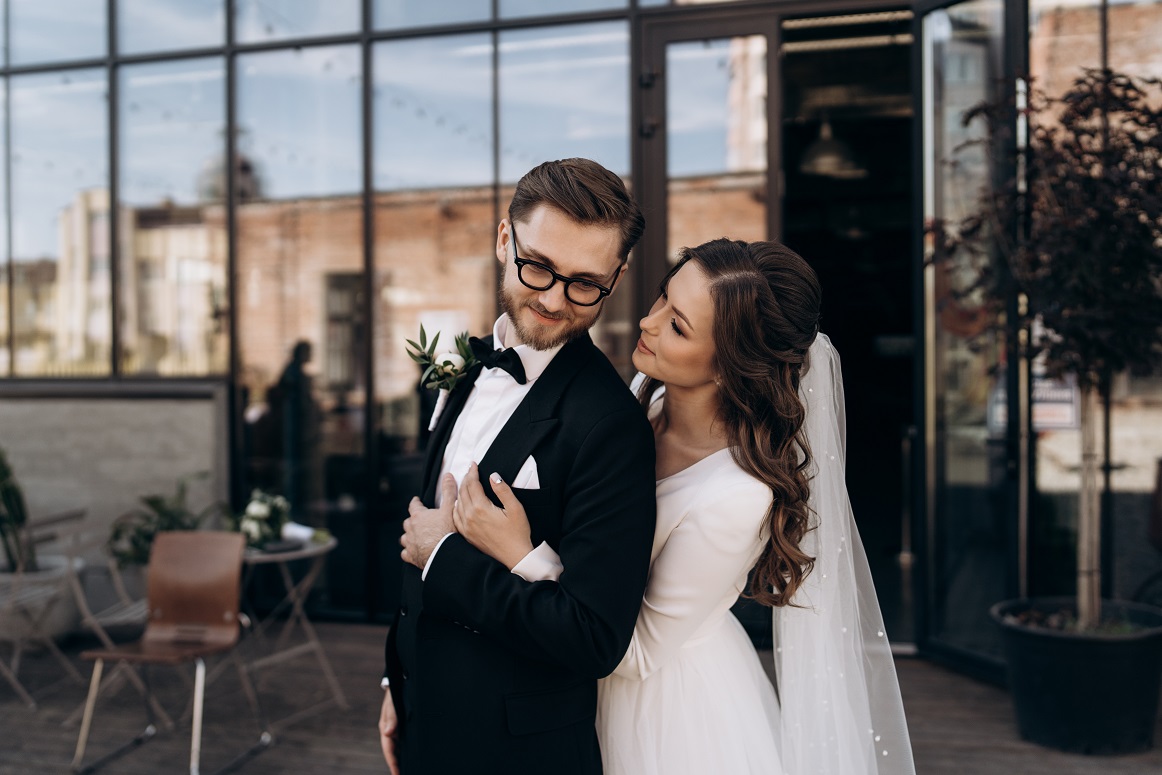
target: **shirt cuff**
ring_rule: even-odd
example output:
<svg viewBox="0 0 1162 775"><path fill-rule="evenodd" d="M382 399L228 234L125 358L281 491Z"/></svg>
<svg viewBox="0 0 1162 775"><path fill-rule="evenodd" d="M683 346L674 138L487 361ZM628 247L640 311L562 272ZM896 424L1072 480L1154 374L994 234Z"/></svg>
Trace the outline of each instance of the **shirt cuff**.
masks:
<svg viewBox="0 0 1162 775"><path fill-rule="evenodd" d="M546 542L542 542L512 568L511 572L530 582L537 581L557 581L563 570L563 565L558 554Z"/></svg>
<svg viewBox="0 0 1162 775"><path fill-rule="evenodd" d="M390 679L385 676L381 678L381 688L386 689L390 687Z"/></svg>
<svg viewBox="0 0 1162 775"><path fill-rule="evenodd" d="M436 555L442 545L452 533L451 532L444 535L437 544L430 555L423 569L421 577L422 580L426 580L429 570Z"/></svg>

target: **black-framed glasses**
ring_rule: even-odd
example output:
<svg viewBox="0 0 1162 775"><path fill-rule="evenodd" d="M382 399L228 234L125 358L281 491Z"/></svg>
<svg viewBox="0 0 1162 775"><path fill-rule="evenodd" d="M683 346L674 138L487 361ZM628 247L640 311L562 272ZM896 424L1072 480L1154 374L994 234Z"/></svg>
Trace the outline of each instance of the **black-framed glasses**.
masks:
<svg viewBox="0 0 1162 775"><path fill-rule="evenodd" d="M558 281L564 283L564 292L567 299L576 306L594 306L611 293L612 289L587 279L567 277L559 274L543 263L519 257L517 252L515 228L510 221L514 261L520 282L529 289L540 291L548 290Z"/></svg>

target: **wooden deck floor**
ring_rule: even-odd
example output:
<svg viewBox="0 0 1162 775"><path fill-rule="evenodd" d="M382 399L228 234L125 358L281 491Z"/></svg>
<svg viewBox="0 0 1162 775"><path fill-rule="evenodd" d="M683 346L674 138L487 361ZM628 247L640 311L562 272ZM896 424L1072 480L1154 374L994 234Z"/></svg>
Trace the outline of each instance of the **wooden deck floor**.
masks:
<svg viewBox="0 0 1162 775"><path fill-rule="evenodd" d="M901 659L898 664L919 775L1113 775L1162 772L1162 748L1135 757L1093 758L1048 751L1017 739L1008 693L918 659ZM346 711L330 708L281 730L275 745L244 765L239 772L260 775L328 772L343 775L385 772L374 728L382 695L378 685L384 627L323 623L317 627L352 708ZM49 655L26 657L20 674L40 703L37 711L29 711L0 680L0 775L67 773L77 735L76 727L62 728L62 722L84 699L85 687L69 682L53 684L59 668ZM230 760L252 741L257 731L235 675L229 670L208 688L202 769L210 773ZM259 687L271 716L284 716L328 696L311 656L270 669ZM189 745L188 723L176 732L162 732L157 739L104 770L117 775L143 775L185 771ZM138 693L127 687L101 703L90 746L90 756L97 755L138 731L145 720ZM182 710L186 689L173 670L155 672L155 688L168 707ZM69 642L65 649L74 659L85 643ZM86 676L90 665L78 662ZM1162 745L1162 723L1157 738Z"/></svg>

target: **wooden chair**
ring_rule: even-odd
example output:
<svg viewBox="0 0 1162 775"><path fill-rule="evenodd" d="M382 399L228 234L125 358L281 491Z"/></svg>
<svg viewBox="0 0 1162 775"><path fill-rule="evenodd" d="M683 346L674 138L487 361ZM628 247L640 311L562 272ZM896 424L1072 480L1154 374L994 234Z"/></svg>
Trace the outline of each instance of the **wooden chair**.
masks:
<svg viewBox="0 0 1162 775"><path fill-rule="evenodd" d="M0 632L0 641L12 642L13 654L9 664L0 659L0 674L32 711L36 709L36 702L17 677L23 653L31 645L43 647L57 660L65 674L71 679L83 684L84 679L65 655L60 651L47 627L60 603L69 598L68 576L73 570L71 557L65 570L47 579L34 579L25 568L18 567L10 575L7 586L0 589L0 612L17 625ZM77 509L29 521L22 530L22 538L41 552L47 545L59 542L62 535L83 519L86 513L85 509Z"/></svg>
<svg viewBox="0 0 1162 775"><path fill-rule="evenodd" d="M97 638L105 649L115 649L115 636L124 641L127 635L139 635L147 620L147 599L130 594L117 561L107 550L108 525L95 526L86 520L61 534L58 539L62 549L69 558L68 577L69 586L81 617L81 627ZM98 688L98 698L105 692L114 693L125 681L135 687L152 706L155 716L168 731L174 729L174 723L157 698L148 692L144 682L136 667L125 661L118 661L112 672L104 676ZM96 609L90 603L82 573L90 570L94 559L99 557L114 593L113 601ZM77 708L65 721L63 726L74 726L80 719L88 702L82 701Z"/></svg>
<svg viewBox="0 0 1162 775"><path fill-rule="evenodd" d="M193 775L199 774L206 667L204 657L233 651L241 633L239 609L242 559L246 539L239 533L196 531L159 532L152 546L147 596L149 617L140 641L82 652L81 658L95 663L73 762L74 770L84 773L92 772L156 736L152 706L146 701L147 726L138 736L90 765L82 766L105 661L114 661L147 666L158 665L179 666L193 661L195 669L189 772ZM248 697L257 710L262 730L258 742L224 768L228 770L273 742L245 668L238 670Z"/></svg>

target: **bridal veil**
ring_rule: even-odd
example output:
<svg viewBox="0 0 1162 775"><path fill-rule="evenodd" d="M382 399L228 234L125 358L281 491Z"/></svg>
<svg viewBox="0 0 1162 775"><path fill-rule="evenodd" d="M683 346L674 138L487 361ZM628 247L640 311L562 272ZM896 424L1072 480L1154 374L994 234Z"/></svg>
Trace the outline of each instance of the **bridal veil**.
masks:
<svg viewBox="0 0 1162 775"><path fill-rule="evenodd" d="M864 549L856 526L845 482L845 406L839 357L827 336L820 334L810 349L807 368L801 380L800 395L806 407L806 434L813 458L810 483L811 528L801 544L806 553L816 558L814 568L788 605L774 609L774 657L781 711L780 749L786 775L913 775L915 768L895 668Z"/></svg>

